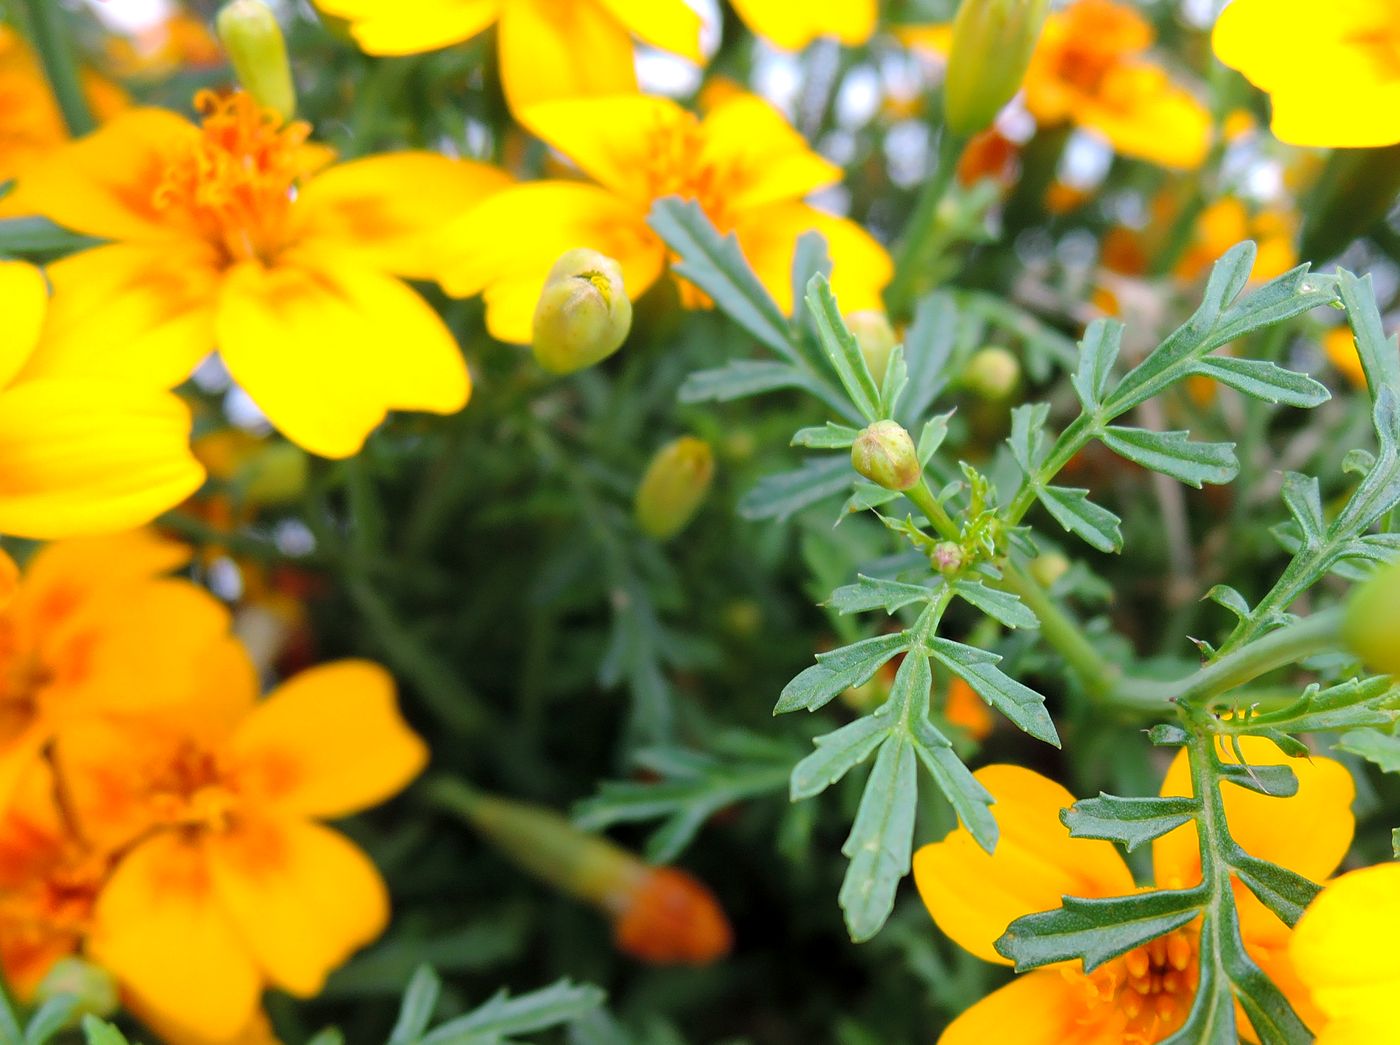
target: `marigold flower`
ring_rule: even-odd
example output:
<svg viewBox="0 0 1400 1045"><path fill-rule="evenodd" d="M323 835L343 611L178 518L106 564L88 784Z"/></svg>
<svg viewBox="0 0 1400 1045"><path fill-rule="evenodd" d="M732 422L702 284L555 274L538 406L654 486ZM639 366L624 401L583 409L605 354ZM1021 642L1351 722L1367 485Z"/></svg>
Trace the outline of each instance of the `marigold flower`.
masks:
<svg viewBox="0 0 1400 1045"><path fill-rule="evenodd" d="M1251 214L1243 201L1235 197L1224 197L1210 204L1197 218L1194 239L1176 266L1176 275L1181 279L1194 280L1206 273L1212 264L1232 246L1245 239L1254 239L1258 247L1256 263L1251 275L1251 283L1262 283L1286 272L1297 264L1297 254L1293 244L1297 232L1296 221L1292 215L1278 209L1264 209Z"/></svg>
<svg viewBox="0 0 1400 1045"><path fill-rule="evenodd" d="M1331 882L1307 909L1293 932L1288 954L1295 969L1328 1021L1316 1039L1317 1045L1370 1045L1393 1040L1396 1029L1394 1003L1400 992L1400 954L1393 945L1400 928L1400 864L1386 864L1350 872Z"/></svg>
<svg viewBox="0 0 1400 1045"><path fill-rule="evenodd" d="M819 38L831 37L848 46L858 46L867 42L874 32L877 21L877 0L806 0L797 4L791 0L731 0L734 10L753 33L785 52L801 50Z"/></svg>
<svg viewBox="0 0 1400 1045"><path fill-rule="evenodd" d="M1026 768L993 764L978 771L975 777L995 795L1000 837L995 853L988 855L961 825L941 842L919 849L912 864L919 892L939 928L971 953L990 962L1009 964L992 946L1009 924L1022 915L1057 908L1063 895L1093 898L1128 895L1136 891L1132 876L1113 843L1069 837L1058 815L1075 800L1064 787ZM1118 1041L1140 1045L1161 1040L1185 1023L1196 987L1199 923L1192 923L1085 974L1076 962L1030 971L970 1007L942 1033L941 1045L979 1045L988 1041L1050 1045L1071 1040ZM1253 765L1289 764L1299 779L1299 790L1292 798L1274 798L1227 785L1221 790L1234 839L1248 852L1316 880L1324 880L1342 860L1352 840L1354 783L1344 767L1328 758L1287 759L1266 739L1241 737L1245 759ZM1281 988L1311 1027L1320 1021L1288 958L1290 930L1238 882L1234 891L1244 943L1252 958ZM1201 872L1195 825L1186 824L1153 843L1153 861L1157 886L1176 889L1199 883ZM1173 761L1161 788L1162 795L1190 795L1189 769L1184 751ZM1298 823L1310 825L1306 834L1295 830ZM1235 760L1222 746L1221 758Z"/></svg>
<svg viewBox="0 0 1400 1045"><path fill-rule="evenodd" d="M1321 18L1315 5L1299 0L1234 0L1219 16L1211 39L1218 60L1243 74L1253 84L1270 95L1272 106L1271 131L1282 141L1296 145L1341 148L1379 147L1400 142L1400 13L1395 4L1365 0L1333 0Z"/></svg>
<svg viewBox="0 0 1400 1045"><path fill-rule="evenodd" d="M430 51L470 39L496 23L502 87L512 110L519 115L524 106L555 99L632 92L638 89L631 36L700 64L703 60L699 46L700 17L681 0L455 0L415 0L407 5L397 0L313 0L327 14L348 20L356 43L369 54L400 55Z"/></svg>
<svg viewBox="0 0 1400 1045"><path fill-rule="evenodd" d="M1134 9L1110 0L1079 0L1048 19L1024 80L1026 105L1040 124L1049 126L1072 122L1104 136L1121 154L1175 168L1195 168L1204 160L1211 139L1210 115L1191 93L1174 83L1164 69L1142 57L1154 39L1151 27Z"/></svg>
<svg viewBox="0 0 1400 1045"><path fill-rule="evenodd" d="M566 250L584 245L619 261L630 296L637 298L661 276L668 255L664 244L645 222L652 202L671 195L697 201L721 233L734 233L760 279L784 310L792 305L790 268L798 237L811 229L825 235L834 264L833 287L845 311L881 307L879 295L893 268L886 252L854 222L831 215L800 202L807 194L840 180L840 169L816 154L772 106L750 94L727 97L701 120L668 99L638 95L553 102L531 107L528 121L533 130L597 182L539 181L507 188L464 214L445 229L442 285L453 296L485 295L488 330L500 341L529 344L533 310L551 265ZM703 303L691 287L690 302Z"/></svg>
<svg viewBox="0 0 1400 1045"><path fill-rule="evenodd" d="M153 708L138 721L84 721L64 730L55 749L75 819L89 843L121 854L93 909L87 953L114 973L138 1010L181 1032L215 1040L232 1037L251 1024L265 983L302 997L316 994L329 971L381 932L388 918L387 891L376 869L356 846L316 821L346 816L391 797L423 769L428 750L398 715L392 679L377 665L352 660L326 665L296 675L259 703L254 669L236 641L209 648L203 677L183 708Z"/></svg>
<svg viewBox="0 0 1400 1045"><path fill-rule="evenodd" d="M140 377L153 385L177 385L215 347L231 373L281 431L306 449L331 458L352 455L391 408L451 413L465 405L471 386L459 349L437 314L399 278L431 278L435 273L426 246L430 230L509 181L493 167L421 152L392 153L328 167L329 150L306 143L308 125L281 122L242 92L222 97L203 91L196 100L205 117L200 128L165 110L136 109L47 157L19 191L30 210L74 230L116 241L71 255L48 269L55 291L49 326L26 375L36 376L79 367L95 377Z"/></svg>

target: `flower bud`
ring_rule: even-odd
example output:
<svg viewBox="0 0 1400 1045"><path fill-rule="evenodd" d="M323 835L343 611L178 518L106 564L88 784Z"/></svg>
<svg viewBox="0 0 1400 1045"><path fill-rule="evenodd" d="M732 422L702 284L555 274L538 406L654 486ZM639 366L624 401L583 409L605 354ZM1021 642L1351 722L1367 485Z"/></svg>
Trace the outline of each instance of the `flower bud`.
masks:
<svg viewBox="0 0 1400 1045"><path fill-rule="evenodd" d="M36 989L33 1001L38 1007L55 997L66 996L75 999L76 1004L69 1018L69 1026L75 1026L81 1017L89 1014L106 1018L117 1011L119 1003L118 988L113 976L106 970L86 960L75 957L64 957L54 963Z"/></svg>
<svg viewBox="0 0 1400 1045"><path fill-rule="evenodd" d="M1069 571L1071 564L1067 557L1057 552L1047 552L1038 556L1029 563L1029 570L1033 579L1044 588L1050 588Z"/></svg>
<svg viewBox="0 0 1400 1045"><path fill-rule="evenodd" d="M955 573L962 568L965 562L965 555L960 545L951 541L941 541L934 546L930 556L931 562L940 573L947 574Z"/></svg>
<svg viewBox="0 0 1400 1045"><path fill-rule="evenodd" d="M296 94L283 35L272 9L262 0L229 0L218 13L216 21L217 30L240 84L262 108L275 111L286 121L292 119L296 109Z"/></svg>
<svg viewBox="0 0 1400 1045"><path fill-rule="evenodd" d="M621 900L614 920L614 937L619 950L643 961L658 965L705 965L723 957L732 947L732 930L723 910L711 891L692 875L673 867L648 868Z"/></svg>
<svg viewBox="0 0 1400 1045"><path fill-rule="evenodd" d="M870 372L877 386L882 386L891 353L897 342L895 333L885 313L877 310L859 310L845 317L846 325L856 340Z"/></svg>
<svg viewBox="0 0 1400 1045"><path fill-rule="evenodd" d="M1011 397L1019 383L1021 371L1019 362L1013 354L1003 347L991 346L977 350L969 360L962 374L962 384L970 391L984 399L999 402Z"/></svg>
<svg viewBox="0 0 1400 1045"><path fill-rule="evenodd" d="M663 540L675 536L689 523L701 504L712 481L714 469L713 453L707 442L687 435L665 445L654 455L646 470L636 493L634 512L639 526L648 535Z"/></svg>
<svg viewBox="0 0 1400 1045"><path fill-rule="evenodd" d="M1049 0L962 0L954 21L944 89L944 110L948 131L960 137L967 137L988 127L1005 104L1018 92L1047 14Z"/></svg>
<svg viewBox="0 0 1400 1045"><path fill-rule="evenodd" d="M596 364L619 349L629 333L632 320L632 304L625 291L620 264L597 251L580 248L565 252L552 268L542 290L534 315L532 348L536 359L545 369L558 374L570 373Z"/></svg>
<svg viewBox="0 0 1400 1045"><path fill-rule="evenodd" d="M914 444L908 432L896 422L882 419L862 430L852 446L851 457L853 467L859 474L880 486L892 490L907 490L919 482L922 472Z"/></svg>
<svg viewBox="0 0 1400 1045"><path fill-rule="evenodd" d="M1342 629L1342 638L1347 647L1372 669L1382 673L1400 675L1400 562L1382 568L1352 592L1347 602Z"/></svg>

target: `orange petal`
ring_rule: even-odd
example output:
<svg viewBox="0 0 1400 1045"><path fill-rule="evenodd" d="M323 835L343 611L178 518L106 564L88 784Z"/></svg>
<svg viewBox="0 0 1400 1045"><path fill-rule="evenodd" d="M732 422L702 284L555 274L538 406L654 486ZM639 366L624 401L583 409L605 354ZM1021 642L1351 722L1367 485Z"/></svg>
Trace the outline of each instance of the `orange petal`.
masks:
<svg viewBox="0 0 1400 1045"><path fill-rule="evenodd" d="M383 668L365 661L343 661L306 670L279 687L248 716L235 735L233 749L243 772L260 794L283 812L322 818L342 817L376 804L398 792L422 770L429 755L425 744L404 722L398 711L393 680Z"/></svg>
<svg viewBox="0 0 1400 1045"><path fill-rule="evenodd" d="M319 991L327 974L382 931L388 919L388 895L381 878L366 856L339 833L301 820L249 820L233 831L209 837L206 843L218 895L270 981L293 994L309 997Z"/></svg>
<svg viewBox="0 0 1400 1045"><path fill-rule="evenodd" d="M203 849L174 833L158 834L135 848L121 861L97 901L88 951L97 962L111 970L139 1007L159 1015L162 1022L211 1039L230 1038L250 1022L257 1008L262 979L249 947L221 905Z"/></svg>
<svg viewBox="0 0 1400 1045"><path fill-rule="evenodd" d="M1057 783L1033 771L1010 765L989 765L973 775L997 798L992 810L1001 832L994 854L987 854L962 825L940 842L922 847L914 855L913 870L919 893L940 929L966 950L987 961L1009 964L992 946L1016 917L1060 907L1061 896L1101 897L1131 894L1135 889L1131 875L1111 842L1071 838L1058 817L1061 810L1073 804L1074 797Z"/></svg>
<svg viewBox="0 0 1400 1045"><path fill-rule="evenodd" d="M60 617L93 592L138 580L152 579L181 567L189 561L192 551L182 543L166 539L148 528L97 537L75 538L50 543L40 548L26 566L22 596L16 606L18 612L43 615L45 627L52 627Z"/></svg>
<svg viewBox="0 0 1400 1045"><path fill-rule="evenodd" d="M1084 1025L1088 1010L1082 1000L1082 990L1068 977L1074 974L1055 969L1041 969L1023 975L978 1001L959 1015L944 1031L938 1040L938 1045L989 1045L1000 1042L1013 1042L1017 1045L1078 1045L1096 1040L1097 1028Z"/></svg>
<svg viewBox="0 0 1400 1045"><path fill-rule="evenodd" d="M561 98L629 94L637 91L632 42L626 28L597 4L581 0L562 4L554 0L511 0L502 8L497 31L502 88L512 111L534 130L534 126L522 117L527 107Z"/></svg>
<svg viewBox="0 0 1400 1045"><path fill-rule="evenodd" d="M702 125L704 140L702 160L728 172L736 187L726 200L726 205L740 210L776 202L798 199L841 180L841 169L813 151L804 139L770 103L752 94L740 93L727 98L707 114Z"/></svg>

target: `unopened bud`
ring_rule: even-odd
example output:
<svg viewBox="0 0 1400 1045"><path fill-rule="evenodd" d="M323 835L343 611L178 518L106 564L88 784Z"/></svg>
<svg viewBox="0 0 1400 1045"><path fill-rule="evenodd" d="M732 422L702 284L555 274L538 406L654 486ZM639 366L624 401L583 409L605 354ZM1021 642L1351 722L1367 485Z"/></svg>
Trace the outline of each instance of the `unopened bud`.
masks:
<svg viewBox="0 0 1400 1045"><path fill-rule="evenodd" d="M933 548L930 557L932 564L943 574L954 573L961 569L965 561L965 556L962 548L957 543L949 541L938 542Z"/></svg>
<svg viewBox="0 0 1400 1045"><path fill-rule="evenodd" d="M1352 592L1347 602L1341 636L1347 647L1372 669L1381 673L1400 675L1400 562L1382 568Z"/></svg>
<svg viewBox="0 0 1400 1045"><path fill-rule="evenodd" d="M240 84L262 108L276 111L284 120L290 120L296 111L296 95L283 34L275 16L264 0L230 0L218 13L216 23L218 33Z"/></svg>
<svg viewBox="0 0 1400 1045"><path fill-rule="evenodd" d="M982 398L999 402L1011 397L1019 384L1021 372L1020 364L1014 355L1005 348L992 346L977 350L969 360L962 374L962 384L970 391Z"/></svg>
<svg viewBox="0 0 1400 1045"><path fill-rule="evenodd" d="M714 468L713 454L708 444L698 438L686 436L665 445L654 455L645 472L637 490L634 507L635 517L641 529L650 536L663 540L675 536L690 522L703 501L713 478Z"/></svg>
<svg viewBox="0 0 1400 1045"><path fill-rule="evenodd" d="M541 366L554 373L570 373L596 364L618 350L628 336L632 320L632 304L625 291L621 267L616 261L596 251L580 248L565 252L551 269L536 306L533 324L533 353Z"/></svg>
<svg viewBox="0 0 1400 1045"><path fill-rule="evenodd" d="M68 1026L75 1026L84 1015L107 1017L115 1013L119 1004L119 995L116 981L108 971L86 960L75 957L64 957L54 963L35 991L34 1002L38 1007L55 997L66 996L74 999L76 1003L69 1017Z"/></svg>
<svg viewBox="0 0 1400 1045"><path fill-rule="evenodd" d="M647 963L661 965L705 965L723 957L732 947L732 930L723 910L711 891L692 875L673 867L649 868L621 900L621 905L615 914L614 935L618 949Z"/></svg>
<svg viewBox="0 0 1400 1045"><path fill-rule="evenodd" d="M856 341L872 376L877 386L882 386L891 353L897 342L896 335L885 313L877 310L859 310L845 317L846 324Z"/></svg>
<svg viewBox="0 0 1400 1045"><path fill-rule="evenodd" d="M852 446L851 457L853 467L859 474L880 486L892 490L907 490L919 482L922 470L912 438L904 428L892 420L880 420L861 431Z"/></svg>
<svg viewBox="0 0 1400 1045"><path fill-rule="evenodd" d="M1033 579L1044 588L1050 588L1069 571L1071 564L1067 557L1057 552L1048 552L1038 556L1029 563L1029 570Z"/></svg>
<svg viewBox="0 0 1400 1045"><path fill-rule="evenodd" d="M1048 0L962 0L954 21L944 89L944 110L949 132L965 138L986 128L1019 90L1048 11Z"/></svg>

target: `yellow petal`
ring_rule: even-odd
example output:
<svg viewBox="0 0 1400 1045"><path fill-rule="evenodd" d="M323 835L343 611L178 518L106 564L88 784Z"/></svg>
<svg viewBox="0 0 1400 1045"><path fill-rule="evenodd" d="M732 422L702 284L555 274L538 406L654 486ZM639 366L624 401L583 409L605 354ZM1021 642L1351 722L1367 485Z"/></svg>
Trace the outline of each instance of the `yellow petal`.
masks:
<svg viewBox="0 0 1400 1045"><path fill-rule="evenodd" d="M358 848L330 829L304 821L252 818L233 831L209 837L207 846L217 894L270 981L293 994L309 997L319 991L327 974L359 948L379 935L388 921L388 893L375 867Z"/></svg>
<svg viewBox="0 0 1400 1045"><path fill-rule="evenodd" d="M1322 338L1323 349L1329 360L1338 371L1357 388L1364 388L1368 385L1365 374L1350 326L1344 323L1327 331Z"/></svg>
<svg viewBox="0 0 1400 1045"><path fill-rule="evenodd" d="M379 55L402 55L434 50L467 40L481 32L497 19L503 0L314 0L318 8L330 15L350 20L352 35L366 53Z"/></svg>
<svg viewBox="0 0 1400 1045"><path fill-rule="evenodd" d="M1095 97L1082 100L1074 109L1075 118L1084 127L1102 133L1118 153L1176 169L1195 169L1204 161L1210 145L1212 128L1209 112L1190 92L1174 84L1162 69L1144 62L1122 64L1111 69Z"/></svg>
<svg viewBox="0 0 1400 1045"><path fill-rule="evenodd" d="M73 592L86 592L159 576L180 567L190 560L191 551L187 546L163 537L149 529L139 529L97 537L75 538L44 545L26 566L23 593L16 609L21 613L45 614L45 606L57 602L68 605L74 602Z"/></svg>
<svg viewBox="0 0 1400 1045"><path fill-rule="evenodd" d="M215 320L219 348L228 370L281 432L305 449L327 457L342 458L354 454L391 408L451 413L465 405L471 388L467 371L454 339L435 312L410 287L392 277L339 261L324 253L287 256L274 268L246 262L229 271Z"/></svg>
<svg viewBox="0 0 1400 1045"><path fill-rule="evenodd" d="M0 815L10 809L25 778L40 763L40 754L52 736L49 723L32 718L28 723L22 724L18 732L0 736ZM6 723L7 729L12 728L11 723Z"/></svg>
<svg viewBox="0 0 1400 1045"><path fill-rule="evenodd" d="M563 98L626 94L637 90L632 42L625 27L594 3L580 0L560 4L555 0L510 0L501 11L498 29L501 84L511 110L533 130L533 124L522 116L527 106Z"/></svg>
<svg viewBox="0 0 1400 1045"><path fill-rule="evenodd" d="M1054 969L1042 969L1022 975L978 1001L959 1015L938 1038L938 1045L989 1045L996 1042L1013 1042L1017 1045L1085 1045L1097 1035L1097 1027L1083 1025L1090 1009L1082 1002L1082 988L1067 977L1077 975Z"/></svg>
<svg viewBox="0 0 1400 1045"><path fill-rule="evenodd" d="M213 1039L233 1037L250 1021L256 1011L262 980L249 946L234 927L216 895L205 856L197 844L183 841L179 834L157 834L131 851L119 864L97 900L88 951L97 962L111 970L140 1007L158 1014L165 1023Z"/></svg>
<svg viewBox="0 0 1400 1045"><path fill-rule="evenodd" d="M322 241L346 261L416 279L435 278L435 256L432 247L443 223L462 213L492 193L512 183L508 174L491 165L454 159L427 152L402 152L375 156L330 167L302 189L293 213L299 225L293 235L298 241Z"/></svg>
<svg viewBox="0 0 1400 1045"><path fill-rule="evenodd" d="M792 51L801 50L818 38L835 37L851 47L865 43L874 31L877 13L875 0L803 0L797 3L790 0L732 0L735 10L752 31L782 50Z"/></svg>
<svg viewBox="0 0 1400 1045"><path fill-rule="evenodd" d="M38 342L48 304L48 287L43 275L36 267L20 261L0 261L0 313L3 317L3 329L0 333L0 389L9 384L24 365Z"/></svg>
<svg viewBox="0 0 1400 1045"><path fill-rule="evenodd" d="M21 377L105 377L170 389L184 381L200 361L213 350L213 318L220 276L214 251L204 245L179 243L159 246L114 244L76 253L48 267L47 274L55 289L39 344Z"/></svg>
<svg viewBox="0 0 1400 1045"><path fill-rule="evenodd" d="M844 313L883 308L881 292L892 276L893 266L887 251L857 224L801 203L781 203L757 209L745 215L736 232L745 255L761 281L784 312L791 312L793 297L791 272L797 241L804 232L816 231L825 238L832 263L831 287Z"/></svg>
<svg viewBox="0 0 1400 1045"><path fill-rule="evenodd" d="M532 338L533 314L549 270L564 252L579 247L591 248L617 260L622 268L626 293L635 300L656 281L664 265L665 247L645 223L645 211L598 187L577 183L544 181L513 187L493 196L446 228L442 239L443 259L441 277L445 291L460 298L483 292L487 307L487 327L493 337L509 343L528 344Z"/></svg>
<svg viewBox="0 0 1400 1045"><path fill-rule="evenodd" d="M727 195L726 206L741 210L779 201L800 199L814 191L840 181L841 169L811 150L803 137L767 102L751 94L739 93L726 99L708 114L701 125L704 138L702 161L726 171L735 191Z"/></svg>
<svg viewBox="0 0 1400 1045"><path fill-rule="evenodd" d="M940 929L962 947L987 961L1009 964L992 946L1010 923L1020 916L1059 907L1062 896L1099 897L1131 894L1135 887L1127 868L1111 842L1071 838L1059 819L1059 811L1072 805L1075 798L1059 784L1033 771L1010 765L992 765L974 774L997 800L992 810L1001 832L994 854L984 852L966 829L961 826L940 842L920 848L913 858L913 870L919 893Z"/></svg>
<svg viewBox="0 0 1400 1045"><path fill-rule="evenodd" d="M245 776L265 799L285 813L322 818L341 817L384 801L407 785L425 766L428 754L425 743L406 725L398 710L393 680L383 668L365 661L343 661L306 670L279 687L247 717L233 740L233 750Z"/></svg>
<svg viewBox="0 0 1400 1045"><path fill-rule="evenodd" d="M1240 746L1249 765L1287 765L1298 778L1299 791L1289 799L1267 796L1227 783L1220 787L1232 836L1249 854L1282 865L1314 881L1323 881L1333 872L1350 847L1355 823L1350 807L1355 794L1354 782L1345 767L1333 760L1317 756L1306 759L1288 758L1270 741L1257 737L1242 737ZM1199 849L1195 826L1189 823L1154 841L1154 863L1157 886L1174 888L1200 882ZM1161 787L1161 795L1186 796L1193 793L1185 750L1179 751ZM1228 743L1217 746L1223 762L1238 763ZM1298 831L1297 824L1308 824L1307 831Z"/></svg>
<svg viewBox="0 0 1400 1045"><path fill-rule="evenodd" d="M697 13L681 0L598 0L600 5L635 34L647 43L698 63L703 62L699 39L702 22Z"/></svg>
<svg viewBox="0 0 1400 1045"><path fill-rule="evenodd" d="M195 492L205 473L189 451L190 414L184 404L172 394L95 380L49 380L27 381L0 393L0 533L47 538L116 531L143 524Z"/></svg>

